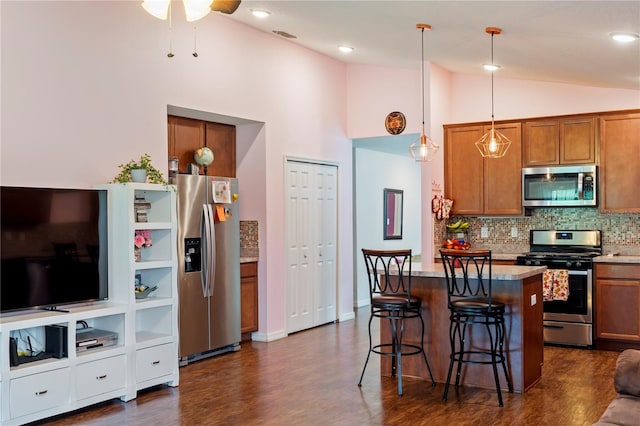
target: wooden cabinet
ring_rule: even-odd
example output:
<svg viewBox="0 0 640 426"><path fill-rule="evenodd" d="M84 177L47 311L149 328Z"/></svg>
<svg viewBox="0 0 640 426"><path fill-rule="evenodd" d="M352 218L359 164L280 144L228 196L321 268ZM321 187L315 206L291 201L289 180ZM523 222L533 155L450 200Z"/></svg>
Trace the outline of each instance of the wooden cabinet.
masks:
<svg viewBox="0 0 640 426"><path fill-rule="evenodd" d="M600 348L609 341L624 343L632 347L640 347L640 265L631 264L595 263L595 316L596 346Z"/></svg>
<svg viewBox="0 0 640 426"><path fill-rule="evenodd" d="M258 285L257 262L240 263L241 295L241 326L242 340L250 340L250 333L258 330Z"/></svg>
<svg viewBox="0 0 640 426"><path fill-rule="evenodd" d="M205 174L209 176L219 176L236 177L236 139L235 126L175 116L168 116L168 157L176 156L179 161L179 173L187 173L188 164L195 163L194 152L198 149L205 146L211 149L214 154L214 162L206 168L206 174L203 167L200 168L200 174Z"/></svg>
<svg viewBox="0 0 640 426"><path fill-rule="evenodd" d="M603 212L640 212L640 198L637 193L640 182L640 161L638 154L640 147L640 113L634 113L604 116L600 117L600 184L600 207Z"/></svg>
<svg viewBox="0 0 640 426"><path fill-rule="evenodd" d="M596 164L596 120L594 116L589 117L573 117L558 119L549 119L529 121L524 123L523 162L524 167L531 167L553 165L586 164Z"/></svg>
<svg viewBox="0 0 640 426"><path fill-rule="evenodd" d="M477 125L445 128L445 195L454 201L452 213L460 215L514 215L522 213L521 180L521 123L496 124L495 128L502 133L512 142L505 156L497 159L483 158L474 144L491 126Z"/></svg>

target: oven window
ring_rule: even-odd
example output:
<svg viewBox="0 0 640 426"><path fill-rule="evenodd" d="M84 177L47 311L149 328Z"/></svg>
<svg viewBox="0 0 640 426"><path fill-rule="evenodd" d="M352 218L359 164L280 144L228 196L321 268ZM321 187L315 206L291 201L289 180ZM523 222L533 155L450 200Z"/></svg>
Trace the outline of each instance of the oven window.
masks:
<svg viewBox="0 0 640 426"><path fill-rule="evenodd" d="M543 305L544 312L553 313L587 315L587 299L588 295L587 290L587 277L583 275L569 275L569 296L567 301L545 301Z"/></svg>

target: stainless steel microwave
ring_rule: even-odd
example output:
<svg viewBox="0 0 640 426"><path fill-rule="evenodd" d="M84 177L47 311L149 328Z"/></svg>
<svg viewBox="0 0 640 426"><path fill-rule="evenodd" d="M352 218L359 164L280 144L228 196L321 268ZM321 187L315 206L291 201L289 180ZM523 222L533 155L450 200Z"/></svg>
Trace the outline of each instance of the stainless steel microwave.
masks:
<svg viewBox="0 0 640 426"><path fill-rule="evenodd" d="M562 206L566 207L577 206L597 206L597 168L594 164L585 166L561 166L526 168L522 168L522 190L524 207L539 207Z"/></svg>

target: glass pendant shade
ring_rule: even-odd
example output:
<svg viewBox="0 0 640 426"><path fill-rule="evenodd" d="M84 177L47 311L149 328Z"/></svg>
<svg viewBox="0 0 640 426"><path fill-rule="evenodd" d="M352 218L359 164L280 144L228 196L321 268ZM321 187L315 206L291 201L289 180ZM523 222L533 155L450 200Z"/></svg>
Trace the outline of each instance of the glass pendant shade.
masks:
<svg viewBox="0 0 640 426"><path fill-rule="evenodd" d="M490 158L500 158L505 155L511 143L511 141L505 136L494 128L493 123L490 131L483 135L475 144L483 157Z"/></svg>
<svg viewBox="0 0 640 426"><path fill-rule="evenodd" d="M425 135L423 130L423 132L421 135L414 143L409 146L409 151L414 160L418 162L432 162L440 146L435 143L429 137Z"/></svg>
<svg viewBox="0 0 640 426"><path fill-rule="evenodd" d="M168 11L170 3L170 0L143 0L142 5L143 9L153 16L159 19L166 20L168 15Z"/></svg>

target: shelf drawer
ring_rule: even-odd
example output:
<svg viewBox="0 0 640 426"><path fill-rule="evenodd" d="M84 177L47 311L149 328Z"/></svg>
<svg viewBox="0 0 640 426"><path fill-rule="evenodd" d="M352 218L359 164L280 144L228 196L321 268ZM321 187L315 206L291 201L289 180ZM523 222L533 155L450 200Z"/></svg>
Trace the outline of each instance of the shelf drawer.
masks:
<svg viewBox="0 0 640 426"><path fill-rule="evenodd" d="M172 373L178 360L177 354L174 343L171 343L142 349L136 351L136 379L138 383L144 382L155 378L164 376Z"/></svg>
<svg viewBox="0 0 640 426"><path fill-rule="evenodd" d="M77 376L76 387L78 399L82 399L113 391L125 387L125 381L126 365L125 356L122 355L80 364L77 369Z"/></svg>
<svg viewBox="0 0 640 426"><path fill-rule="evenodd" d="M57 407L63 407L67 405L70 392L70 368L63 368L42 373L27 376L11 380L10 387L10 408L11 418L16 418L33 413Z"/></svg>

